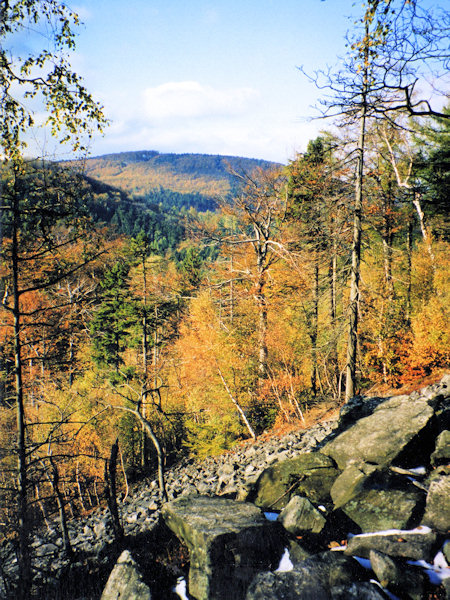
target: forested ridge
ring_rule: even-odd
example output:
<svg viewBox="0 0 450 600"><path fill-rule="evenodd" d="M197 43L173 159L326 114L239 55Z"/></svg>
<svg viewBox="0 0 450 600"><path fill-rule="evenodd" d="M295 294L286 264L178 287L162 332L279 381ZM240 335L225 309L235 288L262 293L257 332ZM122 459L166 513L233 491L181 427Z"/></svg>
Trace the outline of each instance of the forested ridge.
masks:
<svg viewBox="0 0 450 600"><path fill-rule="evenodd" d="M386 53L392 43L408 66L407 51L390 37L400 21L371 0L364 11L361 36L351 48L354 62L346 80L342 73L329 84L335 96L324 108L337 110L338 127L323 132L285 165L230 157L130 152L77 161L74 154L87 149L90 135L105 125L104 115L64 60L39 79L29 73L56 57L45 52L25 62L18 76L3 49L0 71L7 82L0 132L3 151L1 171L0 362L0 534L15 541L24 599L32 589L30 532L58 516L64 548L71 553L67 521L108 501L113 515L116 492L143 475L157 471L161 494L164 498L164 467L182 457L203 457L229 449L238 442L271 430L305 427L355 394L419 386L424 378L439 378L449 366L449 106L434 111L428 101L416 100L404 79L409 69L401 69L402 81L394 86L400 56L391 71ZM11 94L15 85L27 85L32 98L42 93L54 135L72 143L74 160L65 164L24 158L24 139L34 119ZM47 7L61 25L57 44L71 48L73 12L53 1ZM21 27L21 19L40 20L43 0L36 0L9 14L7 33ZM416 19L406 4L402 18Z"/></svg>
<svg viewBox="0 0 450 600"><path fill-rule="evenodd" d="M171 206L193 206L201 211L214 207L214 198L232 193L236 182L229 170L251 171L255 168L268 168L276 164L268 161L238 157L201 154L179 154L161 153L154 151L137 151L112 154L90 158L85 161L85 169L87 175L126 191L131 194L146 197L149 201Z"/></svg>

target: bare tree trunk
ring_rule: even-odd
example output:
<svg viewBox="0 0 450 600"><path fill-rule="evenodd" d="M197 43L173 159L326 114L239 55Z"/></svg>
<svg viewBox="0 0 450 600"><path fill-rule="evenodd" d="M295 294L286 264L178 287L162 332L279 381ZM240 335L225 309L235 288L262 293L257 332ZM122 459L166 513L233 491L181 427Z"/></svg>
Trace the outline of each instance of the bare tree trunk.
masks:
<svg viewBox="0 0 450 600"><path fill-rule="evenodd" d="M422 236L427 249L428 254L429 254L433 271L435 271L436 267L435 263L435 259L432 247L431 238L425 223L425 217L421 206L420 199L413 189L413 197L412 202L416 210L419 220Z"/></svg>
<svg viewBox="0 0 450 600"><path fill-rule="evenodd" d="M368 69L365 65L365 81L362 96L362 104L359 124L360 128L357 149L357 169L356 174L352 252L351 263L351 276L349 310L349 319L346 372L346 401L355 396L356 382L357 340L359 303L360 293L359 289L360 273L363 193L364 159L367 107L367 89ZM368 63L368 46L364 51L365 57Z"/></svg>
<svg viewBox="0 0 450 600"><path fill-rule="evenodd" d="M19 223L19 199L18 190L13 191L13 219L11 256L12 262L12 278L14 345L15 390L16 402L17 440L18 480L18 525L19 547L18 560L20 584L18 592L20 600L26 600L30 595L32 582L31 559L29 544L29 522L27 493L28 479L26 443L26 422L24 402L21 328L21 316L19 282L19 249L18 245ZM14 169L15 173L19 167L15 164Z"/></svg>
<svg viewBox="0 0 450 600"><path fill-rule="evenodd" d="M256 299L258 310L258 374L259 382L261 385L267 374L267 360L268 356L267 339L268 318L267 313L267 307L265 293L265 271L263 265L263 258L258 256L258 278L256 292Z"/></svg>
<svg viewBox="0 0 450 600"><path fill-rule="evenodd" d="M413 220L411 217L408 224L406 246L407 244L407 296L406 300L407 312L407 321L409 325L411 320L412 306L412 248L413 226Z"/></svg>
<svg viewBox="0 0 450 600"><path fill-rule="evenodd" d="M256 435L247 418L242 408L237 400L233 395L230 390L222 373L220 367L218 367L218 373L225 388L229 396L233 403L236 407L240 415L252 438L256 440Z"/></svg>
<svg viewBox="0 0 450 600"><path fill-rule="evenodd" d="M51 455L49 455L50 464L52 468L52 478L49 477L54 492L56 497L58 507L63 543L63 549L66 556L71 556L73 552L71 545L66 516L64 499L59 486L59 474L58 469Z"/></svg>
<svg viewBox="0 0 450 600"><path fill-rule="evenodd" d="M311 385L312 393L315 397L317 393L317 381L318 371L317 350L318 324L319 289L319 263L318 254L316 251L314 261L314 279L313 302L313 310L310 337L312 346L311 351L312 364L311 377Z"/></svg>
<svg viewBox="0 0 450 600"><path fill-rule="evenodd" d="M105 479L107 499L108 505L111 515L115 539L116 543L120 543L123 538L123 528L120 519L117 503L116 473L118 450L118 438L111 447L110 460L105 462Z"/></svg>

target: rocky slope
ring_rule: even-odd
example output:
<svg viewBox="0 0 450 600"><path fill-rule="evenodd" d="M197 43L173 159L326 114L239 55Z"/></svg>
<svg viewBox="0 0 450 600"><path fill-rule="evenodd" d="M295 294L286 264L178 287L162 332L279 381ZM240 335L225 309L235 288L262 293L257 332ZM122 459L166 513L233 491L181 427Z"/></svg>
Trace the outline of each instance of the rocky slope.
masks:
<svg viewBox="0 0 450 600"><path fill-rule="evenodd" d="M177 599L172 589L178 575L187 575L190 551L191 578L201 575L201 587L216 591L195 591L199 600L226 598L253 600L309 598L387 598L387 587L398 598L450 598L449 586L432 584L423 569L409 563L421 558L431 562L438 553L441 566L446 567L442 547L448 558L449 543L444 548L450 520L449 481L450 375L439 383L405 397L357 399L344 406L339 418L278 438L260 440L218 457L199 462L185 461L167 473L167 486L170 500L161 519L161 502L156 481L145 481L119 502L126 537L121 546L115 545L109 512L100 510L84 520L70 522L70 534L75 556L70 560L62 556L58 524L34 537L33 546L37 574L35 587L40 598L99 598L114 564L124 547L130 551L118 567L129 565L141 571L138 581L140 595L130 597ZM263 539L274 539L256 517L256 526L243 527L244 537L236 530L240 508L250 502L273 515L277 541L289 550L292 569L285 573L270 569L266 560L249 564L248 531L264 530ZM15 560L10 543L2 547L3 598L15 576ZM200 530L202 538L223 560L196 552L195 539ZM190 524L184 521L197 510L194 503L201 501L201 515ZM240 581L239 596L233 590L233 581ZM222 575L227 578L227 585L216 585ZM371 569L363 569L353 556ZM267 544L273 554L275 545ZM220 531L213 533L219 521ZM192 530L193 539L185 532Z"/></svg>

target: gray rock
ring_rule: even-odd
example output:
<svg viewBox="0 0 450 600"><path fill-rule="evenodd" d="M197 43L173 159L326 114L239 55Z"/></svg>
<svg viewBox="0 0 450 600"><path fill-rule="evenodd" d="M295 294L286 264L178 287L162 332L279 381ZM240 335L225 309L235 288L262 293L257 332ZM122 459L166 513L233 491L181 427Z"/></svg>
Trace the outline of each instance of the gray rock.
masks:
<svg viewBox="0 0 450 600"><path fill-rule="evenodd" d="M369 555L372 569L376 575L378 580L382 586L395 594L407 597L412 600L420 600L424 597L425 589L428 579L422 569L413 567L407 564L404 560L396 559L378 551L371 550Z"/></svg>
<svg viewBox="0 0 450 600"><path fill-rule="evenodd" d="M293 496L287 505L279 515L278 519L286 530L295 535L299 534L303 531L309 531L313 533L320 533L323 529L326 523L326 519L320 511L316 509L312 503L306 498L299 496Z"/></svg>
<svg viewBox="0 0 450 600"><path fill-rule="evenodd" d="M395 557L402 557L414 560L418 560L423 559L428 561L433 558L433 551L437 538L437 534L427 527L421 527L411 530L398 530L382 531L357 535L349 539L347 547L344 552L348 555L359 556L365 558L369 558L370 550L376 550Z"/></svg>
<svg viewBox="0 0 450 600"><path fill-rule="evenodd" d="M336 552L324 552L317 555L312 556L295 566L294 570L286 573L262 573L255 578L248 590L246 600L295 600L299 599L306 600L316 600L329 599L331 591L335 586L351 586L354 580L359 580L366 577L364 569L353 559Z"/></svg>
<svg viewBox="0 0 450 600"><path fill-rule="evenodd" d="M420 508L423 504L424 492L411 485L406 485L404 489L398 489L388 486L378 487L374 484L372 488L362 490L353 498L342 507L342 511L365 532L380 531L390 529L409 529L419 524L421 515Z"/></svg>
<svg viewBox="0 0 450 600"><path fill-rule="evenodd" d="M347 586L336 586L332 588L331 593L330 600L385 600L386 596L379 587L369 582L363 582L359 583L357 582Z"/></svg>
<svg viewBox="0 0 450 600"><path fill-rule="evenodd" d="M247 591L246 600L300 600L329 600L329 594L319 580L309 581L305 581L303 573L298 573L295 571L290 571L286 573L261 573L255 577Z"/></svg>
<svg viewBox="0 0 450 600"><path fill-rule="evenodd" d="M367 479L377 470L377 466L364 463L358 464L360 465L351 464L339 475L333 484L330 492L335 508L338 508L344 505L358 494L362 490Z"/></svg>
<svg viewBox="0 0 450 600"><path fill-rule="evenodd" d="M436 441L436 446L434 451L431 457L431 465L437 466L450 463L450 431L445 429L438 437Z"/></svg>
<svg viewBox="0 0 450 600"><path fill-rule="evenodd" d="M426 501L425 515L422 523L446 534L450 528L450 475L442 475L431 482Z"/></svg>
<svg viewBox="0 0 450 600"><path fill-rule="evenodd" d="M151 600L151 595L149 587L143 581L137 565L128 550L124 550L120 556L109 578L101 597L101 600Z"/></svg>
<svg viewBox="0 0 450 600"><path fill-rule="evenodd" d="M281 510L286 506L292 496L297 495L305 496L311 501L318 504L328 502L330 498L330 490L333 483L339 473L332 459L319 453L304 453L293 459L284 460L264 470L249 494L248 500L263 508Z"/></svg>
<svg viewBox="0 0 450 600"><path fill-rule="evenodd" d="M450 600L450 578L447 578L443 580L442 585L445 595L445 600Z"/></svg>
<svg viewBox="0 0 450 600"><path fill-rule="evenodd" d="M245 600L329 600L329 594L319 580L305 580L304 574L294 571L279 573L266 572L258 574L249 586Z"/></svg>
<svg viewBox="0 0 450 600"><path fill-rule="evenodd" d="M190 552L189 593L198 600L238 600L245 597L246 589L257 572L272 568L274 560L278 565L284 547L284 543L281 526L277 523L269 522L258 508L251 504L220 498L198 496L189 498L183 497L163 505L162 515L169 528L188 546Z"/></svg>
<svg viewBox="0 0 450 600"><path fill-rule="evenodd" d="M322 448L321 452L335 460L339 468L344 469L350 464L364 462L386 467L413 441L419 436L421 431L426 427L433 415L433 409L423 397L413 400L407 396L396 396L380 404L371 415L361 419Z"/></svg>

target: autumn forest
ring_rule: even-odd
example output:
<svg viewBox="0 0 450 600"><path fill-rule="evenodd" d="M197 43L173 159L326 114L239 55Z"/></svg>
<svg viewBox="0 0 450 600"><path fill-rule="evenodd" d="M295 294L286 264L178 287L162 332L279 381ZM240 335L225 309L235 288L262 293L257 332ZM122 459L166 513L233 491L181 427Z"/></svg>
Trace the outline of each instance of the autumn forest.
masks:
<svg viewBox="0 0 450 600"><path fill-rule="evenodd" d="M163 494L164 467L183 457L203 458L271 430L306 427L356 394L374 394L419 384L428 376L441 376L449 364L449 235L447 217L450 183L449 106L438 96L440 110L431 109L405 81L410 71L408 48L398 40L404 33L388 9L397 2L369 1L346 68L330 82L323 110L337 113L332 123L286 165L228 157L160 155L156 152L131 153L63 162L26 158L22 142L33 120L5 83L13 80L15 64L0 63L4 92L0 131L4 155L1 167L0 364L0 525L2 536L18 536L20 563L26 578L30 578L27 545L31 529L59 515L62 521L94 509L111 495L111 448L116 449L118 484L121 489L143 476L157 472ZM100 109L65 62L53 74L43 53L23 66L19 83L26 83L26 93L43 95L56 136L68 129L68 141L84 156L85 138L106 125ZM73 16L62 4L37 1L13 3L21 8L9 13L9 35L37 16L41 4L52 5L49 15L67 23L57 39L61 46L73 44L68 28ZM435 30L427 48L437 64L439 40ZM394 42L399 53L390 64L385 55ZM33 77L36 68L44 68L46 81ZM401 17L406 20L414 18L405 7ZM401 61L403 80L396 85Z"/></svg>

